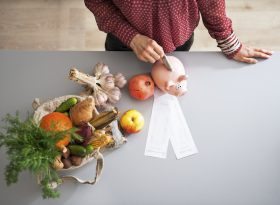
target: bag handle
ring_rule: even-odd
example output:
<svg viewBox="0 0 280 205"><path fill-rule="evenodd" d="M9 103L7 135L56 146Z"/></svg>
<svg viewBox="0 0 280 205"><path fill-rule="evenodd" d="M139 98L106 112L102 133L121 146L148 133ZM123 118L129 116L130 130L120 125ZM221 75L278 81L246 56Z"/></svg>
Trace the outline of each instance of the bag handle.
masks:
<svg viewBox="0 0 280 205"><path fill-rule="evenodd" d="M102 154L100 153L99 148L93 153L93 157L97 160L96 169L95 178L92 180L83 180L77 177L69 175L70 176L63 176L61 177L62 181L62 184L65 180L69 180L77 182L81 184L88 184L93 185L99 180L102 173L103 168L104 164L104 159Z"/></svg>

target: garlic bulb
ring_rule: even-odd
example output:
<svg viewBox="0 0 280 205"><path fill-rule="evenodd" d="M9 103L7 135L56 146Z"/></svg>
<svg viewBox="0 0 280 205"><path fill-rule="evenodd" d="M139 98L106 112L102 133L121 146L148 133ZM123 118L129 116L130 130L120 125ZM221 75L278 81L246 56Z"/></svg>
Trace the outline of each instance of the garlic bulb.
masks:
<svg viewBox="0 0 280 205"><path fill-rule="evenodd" d="M103 74L101 75L99 80L98 81L99 85L100 83L101 88L103 88L105 90L109 90L115 87L115 81L113 75L109 73L105 74Z"/></svg>
<svg viewBox="0 0 280 205"><path fill-rule="evenodd" d="M94 68L93 74L98 78L103 74L105 74L109 73L109 69L108 66L102 63L97 63L95 67Z"/></svg>
<svg viewBox="0 0 280 205"><path fill-rule="evenodd" d="M107 97L106 93L102 92L104 91L100 89L98 90L96 90L98 91L94 93L95 101L96 105L99 106L105 103L106 103L107 99L108 101L108 95Z"/></svg>
<svg viewBox="0 0 280 205"><path fill-rule="evenodd" d="M124 87L127 82L124 76L122 75L124 74L118 73L114 76L115 80L115 85L120 88Z"/></svg>
<svg viewBox="0 0 280 205"><path fill-rule="evenodd" d="M93 96L96 106L104 108L110 103L116 103L120 99L121 95L120 89L126 84L126 80L124 76L120 73L116 74L115 76L110 73L108 66L102 63L98 63L95 67L93 76L83 73L74 68L70 69L69 77L70 79L77 82L85 87L85 91L81 95L86 95Z"/></svg>
<svg viewBox="0 0 280 205"><path fill-rule="evenodd" d="M107 91L106 94L108 95L108 99L110 101L108 102L115 103L120 100L121 94L120 89L118 87L114 87L113 89Z"/></svg>

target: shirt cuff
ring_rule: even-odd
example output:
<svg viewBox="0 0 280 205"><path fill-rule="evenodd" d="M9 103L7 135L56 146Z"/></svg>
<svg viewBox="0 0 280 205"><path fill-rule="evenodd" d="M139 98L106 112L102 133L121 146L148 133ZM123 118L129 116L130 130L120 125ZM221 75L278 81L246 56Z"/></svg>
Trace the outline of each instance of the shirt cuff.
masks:
<svg viewBox="0 0 280 205"><path fill-rule="evenodd" d="M237 37L233 31L226 39L221 40L217 40L218 46L226 56L230 59L232 59L239 51L242 47L242 45L238 38Z"/></svg>
<svg viewBox="0 0 280 205"><path fill-rule="evenodd" d="M236 49L233 53L229 54L230 55L225 54L228 59L233 59L235 55L239 52L242 47L242 43L241 43L238 49Z"/></svg>

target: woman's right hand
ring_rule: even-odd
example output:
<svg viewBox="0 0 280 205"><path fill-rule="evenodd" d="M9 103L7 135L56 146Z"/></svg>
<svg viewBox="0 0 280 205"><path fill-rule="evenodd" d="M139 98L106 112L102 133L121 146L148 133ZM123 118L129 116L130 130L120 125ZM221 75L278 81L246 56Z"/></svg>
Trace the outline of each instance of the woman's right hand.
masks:
<svg viewBox="0 0 280 205"><path fill-rule="evenodd" d="M139 59L145 62L155 63L155 62L163 57L164 53L163 49L157 42L152 39L148 37L143 35L137 34L132 40L130 44L130 46L136 55Z"/></svg>

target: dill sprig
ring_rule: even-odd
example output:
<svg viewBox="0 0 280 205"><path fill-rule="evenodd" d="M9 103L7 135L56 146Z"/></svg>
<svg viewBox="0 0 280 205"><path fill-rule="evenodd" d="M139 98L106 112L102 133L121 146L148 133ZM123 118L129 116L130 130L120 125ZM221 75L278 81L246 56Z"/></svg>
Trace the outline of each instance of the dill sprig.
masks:
<svg viewBox="0 0 280 205"><path fill-rule="evenodd" d="M50 185L53 183L61 184L61 180L56 170L52 166L56 157L62 153L56 148L55 144L67 134L71 135L71 140L81 140L80 136L76 134L77 128L73 128L66 131L57 132L47 131L41 128L29 117L25 120L21 120L18 113L14 116L8 114L3 119L6 125L2 127L4 132L0 131L0 148L4 146L9 160L10 161L5 170L5 177L7 185L10 185L17 182L19 174L24 171L28 170L35 175L41 178L40 184L43 198L55 198L59 197L59 192Z"/></svg>

